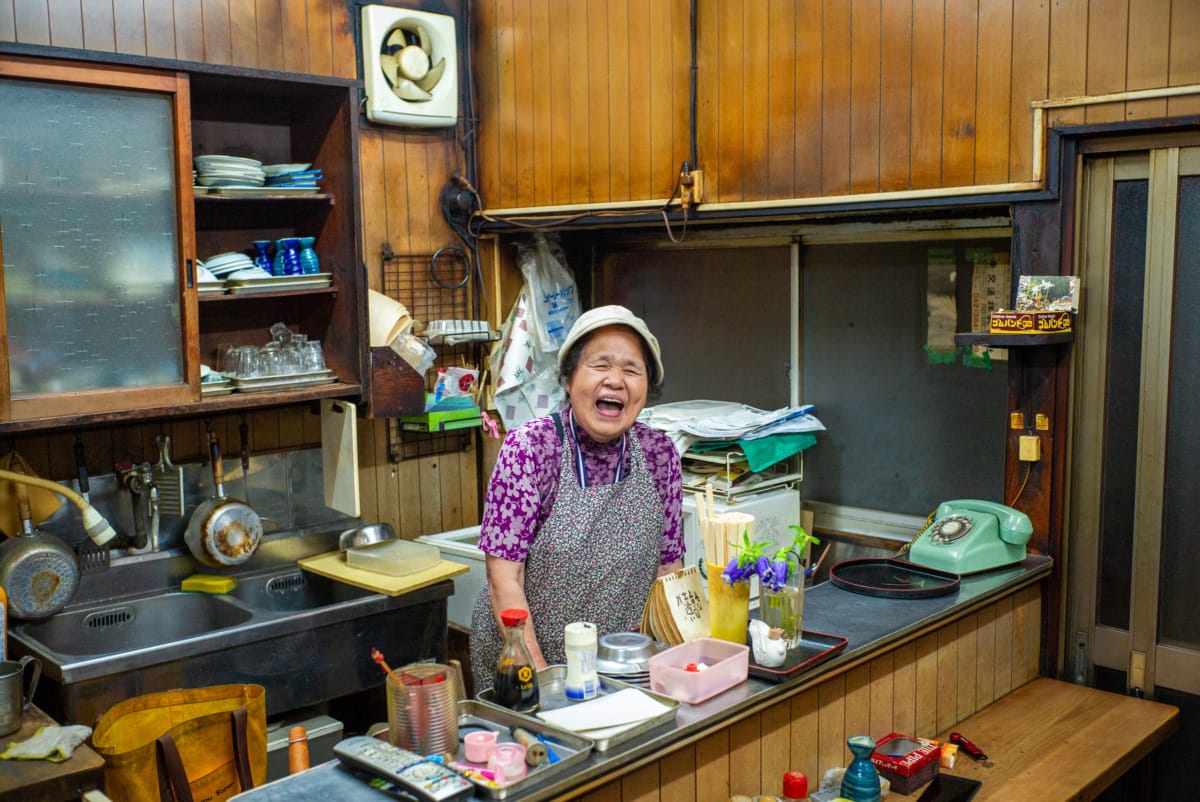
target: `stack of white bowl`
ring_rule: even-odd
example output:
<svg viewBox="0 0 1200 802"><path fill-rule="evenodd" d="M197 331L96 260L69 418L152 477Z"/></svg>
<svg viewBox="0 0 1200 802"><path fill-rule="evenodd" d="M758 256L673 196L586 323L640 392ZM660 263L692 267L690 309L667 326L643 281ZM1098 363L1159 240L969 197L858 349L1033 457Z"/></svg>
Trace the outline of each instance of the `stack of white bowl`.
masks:
<svg viewBox="0 0 1200 802"><path fill-rule="evenodd" d="M214 276L222 280L237 271L254 267L254 263L246 254L239 252L227 252L211 256L201 262L201 266Z"/></svg>
<svg viewBox="0 0 1200 802"><path fill-rule="evenodd" d="M251 188L264 186L265 174L262 168L262 162L249 158L219 154L197 156L193 159L196 170L196 181L198 185L208 187Z"/></svg>

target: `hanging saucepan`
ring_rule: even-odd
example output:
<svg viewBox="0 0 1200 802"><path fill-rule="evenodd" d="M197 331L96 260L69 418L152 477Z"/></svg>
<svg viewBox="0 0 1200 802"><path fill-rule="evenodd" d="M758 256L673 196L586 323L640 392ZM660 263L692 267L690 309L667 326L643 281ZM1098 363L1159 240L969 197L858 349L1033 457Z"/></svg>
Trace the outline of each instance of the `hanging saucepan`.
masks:
<svg viewBox="0 0 1200 802"><path fill-rule="evenodd" d="M79 568L75 553L55 535L33 528L30 504L26 485L13 481L21 525L17 533L0 544L0 585L7 590L9 610L14 618L33 620L47 618L62 610L75 594L79 583Z"/></svg>
<svg viewBox="0 0 1200 802"><path fill-rule="evenodd" d="M236 565L246 561L257 549L263 534L261 519L251 507L243 502L226 497L223 484L223 471L219 446L216 436L209 432L209 444L216 495L200 504L190 518L185 534L186 543L195 557L206 565L217 567Z"/></svg>

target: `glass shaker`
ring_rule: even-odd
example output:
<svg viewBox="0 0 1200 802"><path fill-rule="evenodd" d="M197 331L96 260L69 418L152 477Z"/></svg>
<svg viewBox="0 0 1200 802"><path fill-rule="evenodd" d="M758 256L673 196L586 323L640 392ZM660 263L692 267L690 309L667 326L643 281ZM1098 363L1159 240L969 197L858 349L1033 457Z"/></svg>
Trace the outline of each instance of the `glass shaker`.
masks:
<svg viewBox="0 0 1200 802"><path fill-rule="evenodd" d="M525 624L530 613L523 609L508 609L501 612L501 620L506 630L505 641L498 660L494 682L494 692L496 702L517 712L532 712L539 707L539 688L530 653L524 642Z"/></svg>

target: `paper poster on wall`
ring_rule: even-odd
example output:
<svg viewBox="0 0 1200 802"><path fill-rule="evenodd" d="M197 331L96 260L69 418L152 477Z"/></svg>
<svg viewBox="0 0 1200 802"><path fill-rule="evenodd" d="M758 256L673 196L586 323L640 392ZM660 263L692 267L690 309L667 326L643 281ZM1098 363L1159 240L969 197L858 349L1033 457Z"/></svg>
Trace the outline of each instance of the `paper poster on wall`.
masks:
<svg viewBox="0 0 1200 802"><path fill-rule="evenodd" d="M1008 307L1011 293L1011 273L1008 252L996 252L993 248L967 248L967 260L972 265L971 332L988 332L991 313ZM989 357L993 360L1007 360L1007 349L991 348ZM984 346L974 346L978 349L989 350Z"/></svg>
<svg viewBox="0 0 1200 802"><path fill-rule="evenodd" d="M957 328L956 281L957 267L954 248L930 248L927 257L927 329L925 349L930 362L936 364L953 362L958 351L953 338Z"/></svg>

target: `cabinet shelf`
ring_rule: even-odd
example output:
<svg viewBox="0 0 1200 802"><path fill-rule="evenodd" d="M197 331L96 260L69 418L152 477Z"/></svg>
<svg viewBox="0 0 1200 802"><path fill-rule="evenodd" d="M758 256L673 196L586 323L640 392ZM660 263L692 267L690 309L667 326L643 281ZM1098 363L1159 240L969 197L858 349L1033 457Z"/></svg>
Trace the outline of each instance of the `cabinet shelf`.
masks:
<svg viewBox="0 0 1200 802"><path fill-rule="evenodd" d="M213 204L231 205L238 204L260 204L266 202L273 203L335 205L335 195L329 193L301 194L284 194L263 189L261 193L249 194L227 195L208 193L195 193L195 200L202 205Z"/></svg>
<svg viewBox="0 0 1200 802"><path fill-rule="evenodd" d="M980 345L1001 348L1007 348L1064 344L1072 342L1074 338L1074 332L1057 332L1045 334L996 334L985 332L955 333L954 339L955 345L969 346Z"/></svg>
<svg viewBox="0 0 1200 802"><path fill-rule="evenodd" d="M232 303L256 300L260 301L275 298L292 298L300 296L336 296L338 290L337 285L307 289L281 290L267 292L210 294L199 296L199 303L204 304L211 304Z"/></svg>

